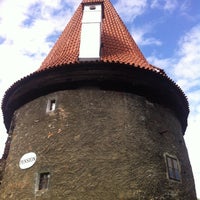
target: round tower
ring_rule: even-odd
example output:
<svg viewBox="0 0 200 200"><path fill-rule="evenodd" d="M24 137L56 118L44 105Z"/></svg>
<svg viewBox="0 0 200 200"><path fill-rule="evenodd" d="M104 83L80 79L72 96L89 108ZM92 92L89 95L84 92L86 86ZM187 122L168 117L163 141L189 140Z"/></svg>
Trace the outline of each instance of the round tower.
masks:
<svg viewBox="0 0 200 200"><path fill-rule="evenodd" d="M109 0L83 0L70 21L39 69L35 72L13 84L7 91L4 97L2 105L5 125L8 131L10 149L6 161L6 165L0 190L0 199L27 200L37 199L110 200L116 199L123 200L133 199L156 200L160 199L181 200L196 200L196 195L192 171L183 136L186 129L189 110L187 99L181 89L167 76L163 70L149 64L142 54Z"/></svg>

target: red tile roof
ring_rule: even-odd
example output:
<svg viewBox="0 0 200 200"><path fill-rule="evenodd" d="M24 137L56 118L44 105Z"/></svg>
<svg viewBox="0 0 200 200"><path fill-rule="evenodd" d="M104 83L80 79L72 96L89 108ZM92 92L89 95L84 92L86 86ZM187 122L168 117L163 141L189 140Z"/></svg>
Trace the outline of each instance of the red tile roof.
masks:
<svg viewBox="0 0 200 200"><path fill-rule="evenodd" d="M82 14L83 16L83 9L82 4L89 3L94 3L98 2L103 3L104 13L104 17L102 23L102 30L101 37L102 43L101 56L100 60L107 62L117 62L129 64L138 67L146 68L150 70L157 71L158 69L149 64L143 55L125 26L121 19L112 5L109 0L83 0L68 24L54 46L44 61L38 71L53 67L79 62L78 58L79 54L81 28Z"/></svg>

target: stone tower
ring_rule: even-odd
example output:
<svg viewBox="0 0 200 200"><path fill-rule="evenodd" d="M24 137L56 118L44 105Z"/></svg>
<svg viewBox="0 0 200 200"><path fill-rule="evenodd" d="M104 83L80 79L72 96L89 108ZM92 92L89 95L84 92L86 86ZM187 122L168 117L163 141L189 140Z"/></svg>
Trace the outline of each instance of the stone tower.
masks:
<svg viewBox="0 0 200 200"><path fill-rule="evenodd" d="M0 190L0 199L22 200L45 199L58 200L144 200L195 200L196 198L193 176L189 159L183 136L187 126L187 119L189 111L187 99L181 89L166 75L164 71L148 63L137 46L109 0L83 0L70 21L39 69L35 72L13 84L7 91L4 97L2 105L5 125L8 131L9 140L6 150L6 163Z"/></svg>

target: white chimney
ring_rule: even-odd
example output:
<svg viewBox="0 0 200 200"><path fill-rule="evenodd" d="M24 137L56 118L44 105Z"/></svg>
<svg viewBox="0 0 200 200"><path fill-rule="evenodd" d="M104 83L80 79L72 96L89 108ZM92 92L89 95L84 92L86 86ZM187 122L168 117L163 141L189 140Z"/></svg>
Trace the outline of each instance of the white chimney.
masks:
<svg viewBox="0 0 200 200"><path fill-rule="evenodd" d="M94 4L90 5L84 5L83 16L82 20L81 37L80 43L79 60L82 61L88 61L99 60L100 58L101 38L101 31L102 11L102 5L100 4Z"/></svg>

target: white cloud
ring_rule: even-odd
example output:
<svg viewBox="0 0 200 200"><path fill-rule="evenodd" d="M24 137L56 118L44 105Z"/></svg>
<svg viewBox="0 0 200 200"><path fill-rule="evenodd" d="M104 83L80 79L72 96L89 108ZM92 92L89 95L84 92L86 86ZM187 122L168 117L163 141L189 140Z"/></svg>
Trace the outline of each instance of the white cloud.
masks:
<svg viewBox="0 0 200 200"><path fill-rule="evenodd" d="M192 8L193 4L196 4L193 1L189 0L180 0L182 1L174 0L150 0L149 2L148 0L149 6L151 9L155 9L159 10L164 11L164 15L165 13L168 17L169 13L170 15L175 14L180 16L185 20L188 22L193 23L198 22L200 19L200 14L195 13L191 13ZM198 5L197 6L198 8Z"/></svg>
<svg viewBox="0 0 200 200"><path fill-rule="evenodd" d="M191 118L194 117L193 119L195 119L192 121L195 121L196 116L199 116L200 118L200 85L199 88L193 91L188 92L187 95L190 102L190 105L191 115L192 113ZM199 124L199 128L200 130L200 126ZM200 84L200 81L199 82Z"/></svg>
<svg viewBox="0 0 200 200"><path fill-rule="evenodd" d="M159 0L152 0L151 5L150 3L150 7L153 8L151 9L158 8L160 4L159 5Z"/></svg>
<svg viewBox="0 0 200 200"><path fill-rule="evenodd" d="M164 10L171 11L175 10L177 8L178 4L176 0L167 0L165 1Z"/></svg>
<svg viewBox="0 0 200 200"><path fill-rule="evenodd" d="M149 62L157 66L160 66L164 68L177 82L184 90L189 92L192 88L193 89L198 86L200 87L200 47L200 36L199 38L200 32L200 24L195 26L182 37L179 42L178 45L176 52L173 56L174 57L166 58L159 58L158 55L153 55L148 58Z"/></svg>
<svg viewBox="0 0 200 200"><path fill-rule="evenodd" d="M199 38L200 32L200 24L194 27L180 40L179 44L178 55L180 58L179 62L175 65L175 71L174 71L176 76L182 79L189 79L188 81L194 80L198 78L200 78L200 47L200 36Z"/></svg>
<svg viewBox="0 0 200 200"><path fill-rule="evenodd" d="M163 59L156 57L158 56L153 55L151 56L150 56L147 58L148 62L155 66L159 67L165 70L169 75L170 77L171 72L170 68L171 68L173 61L173 59L169 58L163 58Z"/></svg>
<svg viewBox="0 0 200 200"><path fill-rule="evenodd" d="M2 44L0 46L0 51L1 59L1 63L3 63L4 67L1 67L0 76L4 83L11 84L15 81L24 76L36 70L40 65L44 56L48 53L50 49L53 44L52 41L48 41L47 38L53 34L61 32L74 11L74 7L78 5L76 0L69 0L65 2L68 6L64 6L61 4L61 0L51 1L42 0L42 1L37 0L23 1L18 1L8 0L1 3L0 12L0 19L1 17L0 28L1 29L0 36L4 39ZM25 22L29 23L32 18L34 19L34 22L29 25L26 25ZM61 11L55 15L53 14L57 9ZM36 5L37 9L34 9ZM8 72L12 71L12 73Z"/></svg>
<svg viewBox="0 0 200 200"><path fill-rule="evenodd" d="M124 21L129 22L133 21L135 18L136 17L142 14L143 14L146 9L147 5L147 0L133 0L135 1L130 0L126 1L122 0L118 0L116 4L115 3L115 7L118 12L120 16L121 17L122 17Z"/></svg>
<svg viewBox="0 0 200 200"><path fill-rule="evenodd" d="M173 12L178 6L179 5L177 1L178 0L152 0L150 6L152 9L161 9L169 12Z"/></svg>
<svg viewBox="0 0 200 200"><path fill-rule="evenodd" d="M132 26L131 31L131 33L134 39L138 45L143 46L151 45L160 46L162 45L162 42L158 39L151 36L147 36L150 35L148 34L152 32L155 25L156 24L150 23L148 24L144 24L139 27Z"/></svg>
<svg viewBox="0 0 200 200"><path fill-rule="evenodd" d="M200 189L199 191L200 185L200 170L199 165L200 167L199 150L199 145L200 135L199 137L200 129L200 124L199 126L200 118L200 110L199 112L195 114L193 113L190 114L188 121L189 126L188 127L186 131L185 138L186 144L188 148L189 146L188 150L190 161L191 162L194 176L196 188L197 196L200 197Z"/></svg>
<svg viewBox="0 0 200 200"><path fill-rule="evenodd" d="M186 92L192 89L193 88L194 88L199 85L199 80L198 79L190 81L187 79L183 79L179 77L180 78L177 77L175 78L178 78L177 83L182 89L183 87L185 92ZM174 74L172 70L173 76Z"/></svg>
<svg viewBox="0 0 200 200"><path fill-rule="evenodd" d="M180 6L178 7L180 7L180 11L183 13L187 13L189 8L190 8L191 4L191 1L189 0L184 0Z"/></svg>

